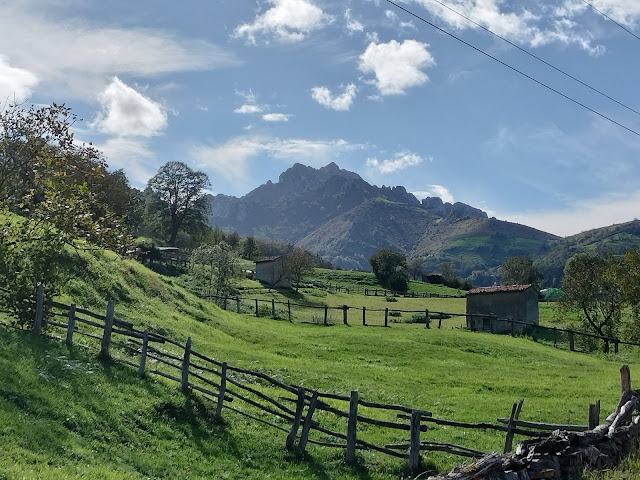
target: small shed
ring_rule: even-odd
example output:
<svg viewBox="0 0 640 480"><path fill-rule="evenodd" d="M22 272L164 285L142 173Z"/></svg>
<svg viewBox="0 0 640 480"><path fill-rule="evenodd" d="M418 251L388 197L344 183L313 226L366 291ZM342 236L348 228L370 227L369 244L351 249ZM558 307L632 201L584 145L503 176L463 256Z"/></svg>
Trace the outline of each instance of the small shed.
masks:
<svg viewBox="0 0 640 480"><path fill-rule="evenodd" d="M284 256L269 256L256 260L255 279L268 285L271 287L291 287L291 277L290 272L287 271Z"/></svg>
<svg viewBox="0 0 640 480"><path fill-rule="evenodd" d="M512 320L523 323L513 323L513 331L518 332L524 330L528 324L539 325L538 293L534 285L509 285L505 286L482 287L469 290L466 295L466 308L467 328L478 331L489 331L493 333L511 333L512 329Z"/></svg>

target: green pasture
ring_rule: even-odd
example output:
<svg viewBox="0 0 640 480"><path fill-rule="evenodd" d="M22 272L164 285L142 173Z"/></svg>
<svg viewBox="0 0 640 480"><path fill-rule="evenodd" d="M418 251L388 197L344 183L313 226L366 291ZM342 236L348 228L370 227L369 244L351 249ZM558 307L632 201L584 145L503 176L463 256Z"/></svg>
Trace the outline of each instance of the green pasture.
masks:
<svg viewBox="0 0 640 480"><path fill-rule="evenodd" d="M527 339L469 332L443 322L443 329L426 329L421 324L398 323L389 328L364 327L356 321L342 326L341 316L330 326L235 314L192 295L173 278L159 276L134 261L122 260L112 253L84 252L76 267L82 271L81 279L69 281L58 299L102 312L109 298L116 300L116 316L133 322L137 328L150 328L183 342L191 336L194 350L236 366L265 372L287 383L344 395L357 389L361 399L403 405L432 412L437 417L463 421L490 421L510 415L512 402L525 398L521 420L586 424L589 404L601 399L603 415L614 409L619 395L619 367L629 363L633 377L640 374L640 353L625 349L618 355L589 355L559 350ZM197 396L185 398L172 383L163 379L138 380L132 366L96 363L97 345L88 342L89 350L0 328L0 433L4 447L0 453L0 478L25 478L341 478L388 479L404 477L405 462L376 453L358 452L359 465L352 469L343 465L341 451L312 445L302 459L283 452L285 434L225 410L223 425L212 420L212 406ZM368 309L409 307L464 311L464 299L400 299L388 303L384 297L351 296L312 289L297 294L320 305L355 304L366 299ZM485 451L502 450L503 434L432 425L422 439L452 442ZM401 441L407 434L361 424L357 435L378 444ZM448 454L424 454L426 468L443 471L464 460ZM326 418L332 429L346 431L346 421ZM276 396L282 392L258 383L253 387ZM364 415L379 416L383 414L362 409ZM286 294L262 292L265 297ZM391 413L385 420L397 420Z"/></svg>

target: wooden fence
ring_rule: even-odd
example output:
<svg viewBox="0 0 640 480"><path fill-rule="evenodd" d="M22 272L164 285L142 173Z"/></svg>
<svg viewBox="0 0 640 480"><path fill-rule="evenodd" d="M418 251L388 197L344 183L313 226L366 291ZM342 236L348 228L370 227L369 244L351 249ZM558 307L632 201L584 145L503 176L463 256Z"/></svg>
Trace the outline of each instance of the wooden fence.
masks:
<svg viewBox="0 0 640 480"><path fill-rule="evenodd" d="M357 450L370 450L407 460L409 472L415 473L421 470L421 451L441 451L465 457L480 458L485 452L466 446L425 440L421 435L432 424L468 429L494 430L505 434L504 452L511 451L514 434L541 439L558 429L585 431L599 423L599 403L589 406L589 425L569 425L519 421L523 400L513 404L510 417L498 419L496 423L470 423L434 418L430 412L401 405L379 403L361 399L356 389L345 395L316 391L283 382L266 373L238 367L196 351L190 337L183 341L178 341L158 333L134 328L133 323L115 317L115 302L109 301L104 315L44 298L42 285L36 292L33 332L39 334L52 327L64 329L66 344L73 345L75 335L80 335L99 346L99 358L120 361L135 368L139 376L156 375L177 383L184 392L197 392L214 403L216 415L221 416L223 408L281 431L286 437L284 442L286 449L304 451L307 444L344 449L347 464L354 464ZM359 430L360 423L384 429L384 437L391 440L381 445L365 440ZM391 438L401 432L405 432L400 440Z"/></svg>

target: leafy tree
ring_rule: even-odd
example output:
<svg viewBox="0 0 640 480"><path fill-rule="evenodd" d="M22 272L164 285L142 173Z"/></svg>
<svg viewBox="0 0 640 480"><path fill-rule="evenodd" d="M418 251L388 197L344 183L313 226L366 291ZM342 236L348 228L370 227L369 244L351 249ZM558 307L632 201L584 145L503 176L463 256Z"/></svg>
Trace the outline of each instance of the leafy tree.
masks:
<svg viewBox="0 0 640 480"><path fill-rule="evenodd" d="M454 265L450 262L442 262L439 267L439 272L445 280L445 284L451 282L457 278L457 274Z"/></svg>
<svg viewBox="0 0 640 480"><path fill-rule="evenodd" d="M207 268L195 269L201 279L208 283L208 287L209 293L219 297L226 297L233 292L233 280L239 277L240 273L238 265L238 254L225 242L221 242L214 246L206 245L201 245L192 252L191 261Z"/></svg>
<svg viewBox="0 0 640 480"><path fill-rule="evenodd" d="M157 174L149 180L148 185L163 207L160 212L161 218L168 223L169 237L169 244L174 245L179 231L187 223L196 224L204 224L206 220L205 215L208 207L207 198L203 190L211 185L205 173L193 170L182 162L168 162L160 168Z"/></svg>
<svg viewBox="0 0 640 480"><path fill-rule="evenodd" d="M413 280L416 280L421 277L424 272L423 269L423 260L420 258L415 258L410 260L407 264L407 269Z"/></svg>
<svg viewBox="0 0 640 480"><path fill-rule="evenodd" d="M534 265L532 260L524 256L512 256L507 258L501 267L501 282L505 285L525 285L530 284L539 290L543 277L538 268Z"/></svg>
<svg viewBox="0 0 640 480"><path fill-rule="evenodd" d="M296 284L296 290L298 289L297 285L302 281L303 277L313 271L314 264L311 255L307 252L299 248L292 248L294 249L285 256L285 263L284 267L286 271L288 271L292 281Z"/></svg>
<svg viewBox="0 0 640 480"><path fill-rule="evenodd" d="M244 259L251 260L260 256L260 248L258 244L252 236L247 236L242 242L241 253L241 257Z"/></svg>
<svg viewBox="0 0 640 480"><path fill-rule="evenodd" d="M408 287L408 279L406 257L402 253L389 249L380 249L369 258L369 262L372 268L374 274L379 283L386 287L396 291L406 291Z"/></svg>
<svg viewBox="0 0 640 480"><path fill-rule="evenodd" d="M578 253L569 259L565 266L562 284L562 296L560 302L561 312L579 312L585 328L601 336L611 336L615 335L620 324L623 305L622 289L615 280L611 263L599 255L591 253ZM606 342L604 350L608 352L608 346Z"/></svg>

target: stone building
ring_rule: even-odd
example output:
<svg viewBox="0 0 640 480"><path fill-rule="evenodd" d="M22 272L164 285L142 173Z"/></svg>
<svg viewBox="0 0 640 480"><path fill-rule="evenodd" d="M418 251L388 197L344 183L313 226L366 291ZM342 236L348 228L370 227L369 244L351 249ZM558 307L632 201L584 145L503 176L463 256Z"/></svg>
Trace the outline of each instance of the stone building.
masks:
<svg viewBox="0 0 640 480"><path fill-rule="evenodd" d="M270 287L291 287L291 277L290 272L287 271L284 256L271 256L269 257L264 257L256 261L255 279L266 284Z"/></svg>
<svg viewBox="0 0 640 480"><path fill-rule="evenodd" d="M478 331L489 331L493 333L506 333L523 331L527 325L539 325L538 293L535 287L531 285L509 285L502 286L474 288L466 293L466 300L467 328ZM512 328L512 323L507 320L511 320L524 323L514 323Z"/></svg>

